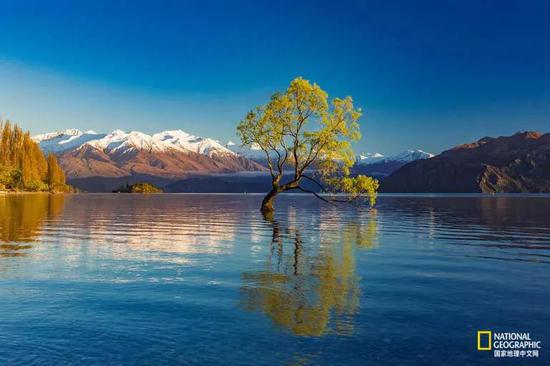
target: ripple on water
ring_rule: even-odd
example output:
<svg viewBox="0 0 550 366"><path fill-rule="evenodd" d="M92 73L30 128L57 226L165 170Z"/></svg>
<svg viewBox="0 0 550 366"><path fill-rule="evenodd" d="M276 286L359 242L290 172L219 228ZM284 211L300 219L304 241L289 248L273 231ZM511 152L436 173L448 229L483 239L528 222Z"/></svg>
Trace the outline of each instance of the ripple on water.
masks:
<svg viewBox="0 0 550 366"><path fill-rule="evenodd" d="M304 196L281 196L274 220L266 222L257 211L261 195L164 195L147 196L131 195L10 195L0 198L0 302L4 314L0 319L0 362L14 364L66 363L135 364L145 363L190 364L226 363L231 364L338 364L418 364L479 364L487 361L471 350L476 328L524 330L543 338L550 327L546 313L550 280L550 197L418 196L381 196L375 211L328 205Z"/></svg>

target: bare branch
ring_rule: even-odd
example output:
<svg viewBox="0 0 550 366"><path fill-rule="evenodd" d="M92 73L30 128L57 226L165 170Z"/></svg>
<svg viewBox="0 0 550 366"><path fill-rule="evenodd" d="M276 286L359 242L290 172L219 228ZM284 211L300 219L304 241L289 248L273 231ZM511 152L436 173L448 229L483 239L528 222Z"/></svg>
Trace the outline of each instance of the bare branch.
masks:
<svg viewBox="0 0 550 366"><path fill-rule="evenodd" d="M299 187L297 188L303 192L312 194L319 199L327 203L333 203L333 202L328 200L317 193L313 191L304 189L305 188Z"/></svg>
<svg viewBox="0 0 550 366"><path fill-rule="evenodd" d="M325 190L325 187L319 182L313 178L305 175L302 175L302 177L307 179L311 181L321 188L323 190Z"/></svg>
<svg viewBox="0 0 550 366"><path fill-rule="evenodd" d="M306 193L308 193L312 194L316 197L324 201L324 202L333 204L338 203L353 203L353 201L347 200L341 200L333 198L326 198L313 191L309 190L307 190L301 187L298 187L296 188Z"/></svg>

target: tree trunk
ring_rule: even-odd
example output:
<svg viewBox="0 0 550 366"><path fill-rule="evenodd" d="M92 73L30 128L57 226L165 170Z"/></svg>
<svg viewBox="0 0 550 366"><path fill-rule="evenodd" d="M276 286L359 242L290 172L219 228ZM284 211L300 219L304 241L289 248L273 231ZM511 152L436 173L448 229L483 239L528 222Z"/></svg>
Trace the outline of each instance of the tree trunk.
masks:
<svg viewBox="0 0 550 366"><path fill-rule="evenodd" d="M273 214L274 210L274 200L279 191L277 188L273 188L264 198L262 202L261 208L261 212L265 215L270 216Z"/></svg>

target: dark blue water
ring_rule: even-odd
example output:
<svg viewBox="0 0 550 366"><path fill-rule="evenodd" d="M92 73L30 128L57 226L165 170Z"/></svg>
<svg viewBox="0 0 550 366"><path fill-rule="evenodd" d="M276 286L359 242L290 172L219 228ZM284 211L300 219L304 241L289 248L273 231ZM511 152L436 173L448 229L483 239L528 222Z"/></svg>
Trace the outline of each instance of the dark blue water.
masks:
<svg viewBox="0 0 550 366"><path fill-rule="evenodd" d="M0 364L197 365L425 365L550 364L550 197L534 196L483 197L479 196L381 196L374 212L328 205L306 196L284 196L277 202L278 210L272 221L263 220L258 211L261 195L144 195L14 195L0 196ZM538 359L493 359L493 353L476 351L476 331L530 332L532 338L543 340Z"/></svg>

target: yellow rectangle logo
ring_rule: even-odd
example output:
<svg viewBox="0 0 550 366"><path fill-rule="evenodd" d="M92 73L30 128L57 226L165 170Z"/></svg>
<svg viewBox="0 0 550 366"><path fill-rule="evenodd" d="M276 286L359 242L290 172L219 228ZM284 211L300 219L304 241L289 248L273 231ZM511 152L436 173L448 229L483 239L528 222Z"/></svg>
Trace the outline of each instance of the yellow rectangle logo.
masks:
<svg viewBox="0 0 550 366"><path fill-rule="evenodd" d="M492 331L486 330L482 330L484 331L478 331L477 334L477 350L480 351L490 351L492 348L491 340L492 338ZM482 339L483 337L484 339L486 335L487 338L486 343ZM486 344L485 346L483 345Z"/></svg>

